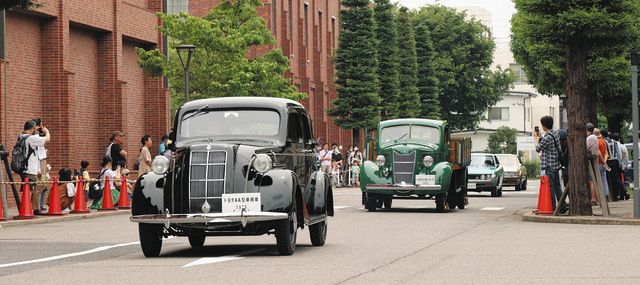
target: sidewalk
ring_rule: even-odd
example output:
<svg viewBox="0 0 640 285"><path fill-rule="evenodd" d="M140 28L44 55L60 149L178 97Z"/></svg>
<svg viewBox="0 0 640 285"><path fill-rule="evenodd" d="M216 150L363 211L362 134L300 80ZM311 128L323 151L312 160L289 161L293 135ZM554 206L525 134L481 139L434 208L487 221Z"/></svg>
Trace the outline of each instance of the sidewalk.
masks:
<svg viewBox="0 0 640 285"><path fill-rule="evenodd" d="M603 217L601 209L599 206L593 206L593 216L569 216L565 215L557 216L550 216L536 215L532 212L528 212L522 215L522 220L532 222L556 223L575 224L613 225L640 225L640 219L633 219L633 199L624 201L610 202L608 203L611 215L608 217Z"/></svg>
<svg viewBox="0 0 640 285"><path fill-rule="evenodd" d="M12 218L18 214L18 208L9 208L4 211L4 215L5 221L0 221L0 228L24 225L51 223L65 221L74 220L95 218L99 217L119 215L129 215L131 214L130 210L124 210L110 211L100 212L96 210L90 210L90 213L80 214L73 214L71 213L59 216L44 216L36 215L33 219L23 220L16 220Z"/></svg>

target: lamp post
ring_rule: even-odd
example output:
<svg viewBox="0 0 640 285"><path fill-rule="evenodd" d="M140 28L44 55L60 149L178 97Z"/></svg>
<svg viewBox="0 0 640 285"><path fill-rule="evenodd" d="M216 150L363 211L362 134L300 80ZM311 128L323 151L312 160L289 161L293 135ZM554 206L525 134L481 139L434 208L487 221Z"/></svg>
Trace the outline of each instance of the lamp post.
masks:
<svg viewBox="0 0 640 285"><path fill-rule="evenodd" d="M196 46L192 45L180 45L176 47L176 49L184 71L184 79L185 99L185 103L189 101L189 69L191 57L196 48ZM182 52L186 52L187 53L186 64L182 57Z"/></svg>
<svg viewBox="0 0 640 285"><path fill-rule="evenodd" d="M640 179L639 175L640 173L638 156L639 152L638 141L639 143L638 133L639 127L638 84L638 67L640 63L640 50L633 50L631 53L632 88L632 122L633 126L632 130L633 146L633 180L634 202L633 200L634 208L634 218L640 218L640 197L638 197L640 193L640 184L639 186Z"/></svg>

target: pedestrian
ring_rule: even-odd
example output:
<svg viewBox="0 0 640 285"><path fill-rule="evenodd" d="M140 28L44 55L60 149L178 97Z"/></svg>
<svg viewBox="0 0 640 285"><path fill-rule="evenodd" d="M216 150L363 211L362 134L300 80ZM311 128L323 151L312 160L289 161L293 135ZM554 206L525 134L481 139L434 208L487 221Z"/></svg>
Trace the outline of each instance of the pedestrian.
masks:
<svg viewBox="0 0 640 285"><path fill-rule="evenodd" d="M113 163L112 158L108 156L104 156L100 165L102 169L98 177L99 183L99 190L103 193L105 186L106 178L109 177L109 184L111 192L112 197L112 201L116 204L119 199L119 191L117 191L115 185L121 183L121 166L117 166L115 171L113 168ZM99 197L93 197L94 201L90 208L94 209L98 209L102 208L103 194Z"/></svg>
<svg viewBox="0 0 640 285"><path fill-rule="evenodd" d="M619 187L620 187L618 199L621 200L626 200L630 199L630 195L627 192L626 186L624 182L624 177L623 179L624 171L628 163L628 152L626 148L620 141L620 133L614 133L610 136L612 141L620 151L620 156L618 160L618 166L619 174L614 178L620 181Z"/></svg>
<svg viewBox="0 0 640 285"><path fill-rule="evenodd" d="M363 158L361 152L358 147L357 145L355 146L354 147L354 151L352 155L349 159L350 163L352 164L354 160L358 160L360 164L362 164Z"/></svg>
<svg viewBox="0 0 640 285"><path fill-rule="evenodd" d="M329 150L329 146L326 142L325 144L323 144L322 148L318 154L318 159L320 162L320 167L321 171L328 175L330 175L331 167L332 155L332 151Z"/></svg>
<svg viewBox="0 0 640 285"><path fill-rule="evenodd" d="M601 178L602 186L603 191L607 200L609 200L610 194L610 189L608 184L607 173L610 169L607 164L608 157L607 150L607 146L605 141L601 134L600 130L598 128L594 128L594 134L598 139L598 148L600 153L599 166L599 173Z"/></svg>
<svg viewBox="0 0 640 285"><path fill-rule="evenodd" d="M618 146L617 142L611 139L609 133L607 129L601 130L601 134L606 144L608 157L607 165L611 170L607 172L607 176L611 194L612 201L617 201L621 195L624 186L622 184L620 180L621 169L620 166L620 162L622 159L622 154L621 150Z"/></svg>
<svg viewBox="0 0 640 285"><path fill-rule="evenodd" d="M47 162L47 155L48 151L44 145L40 147L36 147L36 152L38 156L40 163L40 170L39 177L40 185L42 185L42 191L39 198L40 207L40 211L44 211L45 199L47 195L48 187L48 183L50 176L49 171L50 173L51 166ZM42 119L38 118L33 119L33 120L38 130L38 135L42 137L46 135L42 131Z"/></svg>
<svg viewBox="0 0 640 285"><path fill-rule="evenodd" d="M336 170L338 172L334 174L332 170L332 174L336 176L336 187L341 187L340 179L339 179L341 168L342 170L342 163L343 157L341 151L341 147L334 143L332 146L333 153L332 154L332 168Z"/></svg>
<svg viewBox="0 0 640 285"><path fill-rule="evenodd" d="M44 147L46 143L50 141L50 135L49 130L45 127L37 128L36 124L32 119L24 123L23 133L18 140L24 139L27 156L27 167L21 175L21 179L27 178L31 184L32 196L32 205L35 215L41 215L45 213L41 211L39 202L40 200L40 193L43 191L45 184L37 184L39 179L38 176L41 172L40 168L41 168L39 157L36 151L37 147ZM39 135L41 131L45 135L43 136Z"/></svg>
<svg viewBox="0 0 640 285"><path fill-rule="evenodd" d="M145 134L141 139L142 147L140 151L140 155L138 159L139 166L139 170L138 175L140 176L145 174L151 171L151 166L152 160L150 152L153 143L151 137Z"/></svg>
<svg viewBox="0 0 640 285"><path fill-rule="evenodd" d="M553 208L556 209L556 202L562 197L562 192L560 188L558 172L561 168L560 158L562 151L558 132L553 130L553 117L549 116L543 116L540 120L545 135L541 138L539 138L539 142L536 147L537 152L541 153L541 176L548 176L549 180Z"/></svg>
<svg viewBox="0 0 640 285"><path fill-rule="evenodd" d="M171 149L170 151L169 145L172 143L168 135L166 135L166 134L162 136L161 141L159 145L159 155L162 155L168 158L169 158L171 154Z"/></svg>
<svg viewBox="0 0 640 285"><path fill-rule="evenodd" d="M352 178L352 185L355 187L359 187L360 185L359 181L360 167L360 160L356 159L354 159L351 166ZM358 152L360 151L355 151Z"/></svg>
<svg viewBox="0 0 640 285"><path fill-rule="evenodd" d="M114 131L111 136L111 141L113 142L110 146L110 157L112 160L112 170L116 170L116 166L122 166L120 167L125 168L127 164L127 152L122 148L123 138L127 135L120 131Z"/></svg>
<svg viewBox="0 0 640 285"><path fill-rule="evenodd" d="M596 133L596 129L592 123L586 123L586 133L587 137L586 140L587 156L593 161L595 161L597 169L593 169L593 178L600 174L599 169L599 165L604 162L599 149L598 139ZM593 206L597 205L597 196L595 188L595 181L593 180L591 175L587 175L587 179L591 190L591 202Z"/></svg>
<svg viewBox="0 0 640 285"><path fill-rule="evenodd" d="M76 180L76 177L72 176L73 173L71 169L64 168L59 170L59 191L61 207L63 213L69 213L75 201L76 189L74 181Z"/></svg>
<svg viewBox="0 0 640 285"><path fill-rule="evenodd" d="M85 193L85 198L88 202L88 192L90 185L91 178L89 173L88 168L90 164L88 160L82 160L81 163L81 167L79 171L78 176L82 177L83 182L83 186Z"/></svg>

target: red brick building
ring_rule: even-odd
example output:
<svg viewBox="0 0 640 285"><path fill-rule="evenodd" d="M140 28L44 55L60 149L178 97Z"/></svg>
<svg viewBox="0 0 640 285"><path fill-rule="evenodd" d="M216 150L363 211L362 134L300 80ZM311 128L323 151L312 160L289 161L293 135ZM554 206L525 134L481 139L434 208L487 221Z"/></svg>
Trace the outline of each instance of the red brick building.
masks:
<svg viewBox="0 0 640 285"><path fill-rule="evenodd" d="M250 54L254 56L262 54L271 48L278 48L283 50L284 55L288 57L291 65L291 71L288 75L300 91L308 94L308 98L302 101L303 105L309 110L313 120L315 136L322 142L342 144L346 147L352 144L353 132L349 130L342 130L335 125L332 117L328 116L326 112L331 103L336 97L336 92L333 84L334 72L333 55L338 43L340 5L338 0L263 0L264 6L258 8L258 14L264 18L277 40L277 44L273 46L255 49ZM188 7L189 13L196 16L203 16L221 0L182 0L182 7Z"/></svg>
<svg viewBox="0 0 640 285"><path fill-rule="evenodd" d="M97 171L112 131L121 130L128 133L125 145L130 161L137 158L140 147L140 139L143 134L150 134L157 144L169 126L168 107L168 98L161 79L147 77L137 65L135 47L154 48L162 45L162 34L157 31L159 20L155 13L163 9L163 0L48 0L39 2L44 6L31 11L19 10L7 12L5 26L6 58L0 66L0 142L10 151L26 120L39 117L52 133L52 141L46 146L49 150L49 161L55 174L62 167L78 168L81 160L86 159L90 161L92 170Z"/></svg>

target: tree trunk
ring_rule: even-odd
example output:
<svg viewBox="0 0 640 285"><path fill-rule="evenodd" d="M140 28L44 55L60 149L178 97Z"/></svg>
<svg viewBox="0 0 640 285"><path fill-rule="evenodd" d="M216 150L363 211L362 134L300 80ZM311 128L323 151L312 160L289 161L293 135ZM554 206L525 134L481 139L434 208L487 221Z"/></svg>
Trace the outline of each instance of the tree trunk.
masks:
<svg viewBox="0 0 640 285"><path fill-rule="evenodd" d="M609 116L607 118L607 124L608 130L610 134L616 133L620 134L621 132L623 121L623 117L620 113L615 115Z"/></svg>
<svg viewBox="0 0 640 285"><path fill-rule="evenodd" d="M596 111L596 97L592 95L592 92L588 92L586 60L586 51L581 44L573 44L566 48L566 59L565 72L566 76L565 85L565 94L568 100L568 128L569 134L568 138L569 150L569 191L570 215L592 215L591 196L587 183L586 129L585 125L589 122L590 118Z"/></svg>

